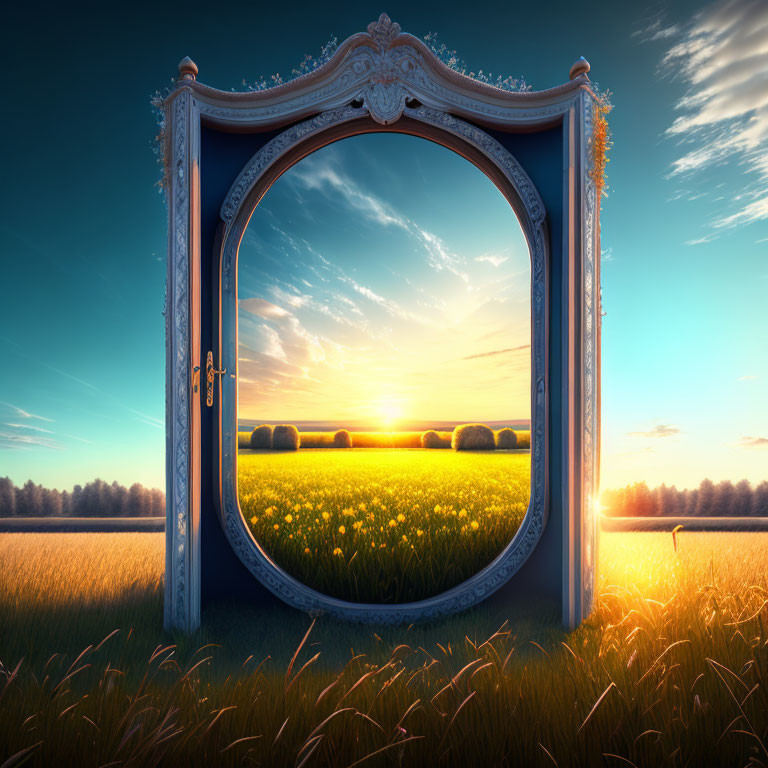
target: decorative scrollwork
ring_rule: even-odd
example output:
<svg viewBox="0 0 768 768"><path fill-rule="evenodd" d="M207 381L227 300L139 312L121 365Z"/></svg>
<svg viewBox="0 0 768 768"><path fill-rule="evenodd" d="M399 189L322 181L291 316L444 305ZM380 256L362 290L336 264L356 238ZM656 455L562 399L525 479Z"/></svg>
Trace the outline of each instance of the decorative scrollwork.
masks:
<svg viewBox="0 0 768 768"><path fill-rule="evenodd" d="M188 585L186 579L186 567L189 554L188 533L189 500L188 487L189 393L188 388L189 356L188 243L189 178L185 171L188 160L188 125L189 93L183 91L172 104L172 125L174 141L172 146L171 183L173 206L168 210L172 230L171 251L169 255L169 310L165 321L174 331L167 335L167 355L172 371L169 385L166 422L171 480L167 489L166 534L171 572L165 577L173 587L173 597L167 604L169 624L178 627L188 627Z"/></svg>
<svg viewBox="0 0 768 768"><path fill-rule="evenodd" d="M380 124L389 125L400 117L408 100L415 99L428 106L470 117L514 123L535 123L568 112L580 92L589 86L583 81L574 81L543 92L509 92L458 73L446 66L422 40L401 32L400 26L383 13L377 21L368 25L367 32L353 36L343 43L331 59L317 69L292 81L262 91L235 93L219 91L192 80L191 87L202 96L201 114L233 124L246 123L253 125L295 119L337 108L354 100L361 100L372 118Z"/></svg>

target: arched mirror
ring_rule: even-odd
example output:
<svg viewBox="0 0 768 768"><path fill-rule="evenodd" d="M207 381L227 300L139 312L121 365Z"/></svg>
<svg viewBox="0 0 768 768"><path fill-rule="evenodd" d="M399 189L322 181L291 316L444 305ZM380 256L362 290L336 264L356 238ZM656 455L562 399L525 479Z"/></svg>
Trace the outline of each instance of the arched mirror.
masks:
<svg viewBox="0 0 768 768"><path fill-rule="evenodd" d="M252 213L241 240L237 260L237 498L241 520L265 558L294 581L328 597L348 603L393 605L426 601L462 585L498 559L518 533L529 509L531 496L531 257L529 245L511 204L485 173L454 151L427 139L393 132L351 136L321 148L289 167L268 189Z"/></svg>

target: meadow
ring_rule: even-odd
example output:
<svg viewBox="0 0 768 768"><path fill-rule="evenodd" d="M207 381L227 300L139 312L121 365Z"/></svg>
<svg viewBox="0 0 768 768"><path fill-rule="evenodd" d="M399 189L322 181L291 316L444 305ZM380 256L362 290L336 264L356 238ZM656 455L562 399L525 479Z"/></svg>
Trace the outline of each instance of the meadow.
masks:
<svg viewBox="0 0 768 768"><path fill-rule="evenodd" d="M297 579L329 595L358 602L406 602L426 598L459 584L493 560L511 540L525 517L530 497L530 454L498 451L472 452L417 450L304 450L294 451L246 451L238 456L238 487L241 510L255 537L275 561Z"/></svg>
<svg viewBox="0 0 768 768"><path fill-rule="evenodd" d="M768 533L685 533L677 535L677 552L669 533L603 534L600 543L601 566L596 610L584 625L570 634L560 629L553 606L487 606L430 625L379 629L345 625L321 616L316 621L283 607L261 612L242 604L224 604L204 611L204 628L188 639L162 633L162 534L1 534L0 547L0 766L119 766L427 766L765 766L768 762L768 574L765 557Z"/></svg>

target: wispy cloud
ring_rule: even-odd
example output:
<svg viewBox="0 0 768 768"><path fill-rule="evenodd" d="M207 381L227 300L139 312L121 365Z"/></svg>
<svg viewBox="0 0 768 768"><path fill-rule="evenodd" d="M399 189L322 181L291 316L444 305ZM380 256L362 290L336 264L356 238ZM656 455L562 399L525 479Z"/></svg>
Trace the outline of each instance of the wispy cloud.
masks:
<svg viewBox="0 0 768 768"><path fill-rule="evenodd" d="M20 450L38 447L60 450L63 448L55 439L39 435L31 435L0 432L0 449L13 450Z"/></svg>
<svg viewBox="0 0 768 768"><path fill-rule="evenodd" d="M519 352L525 350L530 349L530 344L526 344L515 347L496 350L494 350L487 352L475 354L462 358L462 360L470 360L484 358L506 354Z"/></svg>
<svg viewBox="0 0 768 768"><path fill-rule="evenodd" d="M755 436L742 436L737 444L739 447L748 448L768 448L768 438Z"/></svg>
<svg viewBox="0 0 768 768"><path fill-rule="evenodd" d="M304 161L303 168L296 167L292 175L297 181L308 189L322 190L330 188L353 209L359 212L370 221L386 227L394 226L407 233L421 245L426 253L428 264L437 271L445 270L457 276L465 283L469 283L469 277L462 267L464 260L449 249L442 238L420 226L375 195L363 189L352 179L329 163L315 161L309 159Z"/></svg>
<svg viewBox="0 0 768 768"><path fill-rule="evenodd" d="M239 304L240 308L250 313L266 319L272 319L277 320L286 319L291 316L291 313L281 307L261 298L249 298L247 299L240 299Z"/></svg>
<svg viewBox="0 0 768 768"><path fill-rule="evenodd" d="M355 291L369 300L385 309L391 315L406 320L415 321L425 325L429 324L427 319L404 308L394 300L381 296L368 287L360 284L352 278L348 276L343 276L340 279L352 287Z"/></svg>
<svg viewBox="0 0 768 768"><path fill-rule="evenodd" d="M648 42L668 39L676 36L680 32L680 28L677 24L665 25L664 18L661 14L657 14L654 18L647 22L645 26L638 30L632 33L632 37L638 39L642 42Z"/></svg>
<svg viewBox="0 0 768 768"><path fill-rule="evenodd" d="M34 414L12 404L5 402L0 402L0 404L13 411L19 417L27 419L35 419L53 423L54 420L40 415Z"/></svg>
<svg viewBox="0 0 768 768"><path fill-rule="evenodd" d="M738 377L737 381L742 381L755 380L758 378L756 375L745 375Z"/></svg>
<svg viewBox="0 0 768 768"><path fill-rule="evenodd" d="M734 159L751 177L732 197L733 203L712 220L712 226L718 231L768 219L768 59L768 4L763 0L730 0L710 4L696 14L686 24L665 26L658 19L637 35L644 41L664 39L674 42L664 55L661 65L662 71L682 79L687 85L686 92L676 105L678 115L666 131L669 136L678 138L687 150L672 163L669 177L690 175ZM697 238L688 244L706 243L711 238Z"/></svg>
<svg viewBox="0 0 768 768"><path fill-rule="evenodd" d="M486 262L495 267L498 267L510 258L506 255L489 253L491 254L485 254L475 257L475 262Z"/></svg>
<svg viewBox="0 0 768 768"><path fill-rule="evenodd" d="M137 417L137 421L144 423L155 428L163 429L165 426L164 420L157 418L134 409L130 409L133 414Z"/></svg>
<svg viewBox="0 0 768 768"><path fill-rule="evenodd" d="M59 439L69 439L84 443L92 444L90 440L77 436L63 433L59 433L33 424L22 423L6 422L2 426L15 430L22 430L22 434L10 433L4 433L5 440L15 445L19 444L61 448L57 441ZM43 437L38 434L31 436L24 434L28 431L32 431L35 433L41 433L45 435L51 435L52 437Z"/></svg>
<svg viewBox="0 0 768 768"><path fill-rule="evenodd" d="M6 423L5 426L10 427L16 429L23 429L50 434L54 434L51 430L47 429L37 426L29 424Z"/></svg>
<svg viewBox="0 0 768 768"><path fill-rule="evenodd" d="M627 433L628 436L648 438L661 438L673 436L681 434L681 430L676 425L668 425L660 424L647 431L636 431Z"/></svg>

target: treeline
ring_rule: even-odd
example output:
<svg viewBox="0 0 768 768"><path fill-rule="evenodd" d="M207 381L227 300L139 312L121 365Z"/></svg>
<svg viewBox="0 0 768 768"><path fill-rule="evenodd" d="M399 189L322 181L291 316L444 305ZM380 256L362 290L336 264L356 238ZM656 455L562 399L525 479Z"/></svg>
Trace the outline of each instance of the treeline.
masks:
<svg viewBox="0 0 768 768"><path fill-rule="evenodd" d="M29 480L21 487L17 487L8 477L0 478L0 517L152 517L165 515L165 497L163 492L157 489L148 489L136 482L129 489L115 482L110 484L98 479L83 485L75 485L71 492L46 488Z"/></svg>
<svg viewBox="0 0 768 768"><path fill-rule="evenodd" d="M664 485L651 489L643 481L617 490L609 490L602 493L601 502L605 514L612 516L643 517L665 516L680 517L686 516L705 517L768 517L768 481L753 487L746 479L736 483L724 481L717 484L706 478L697 489L678 490L673 486Z"/></svg>

